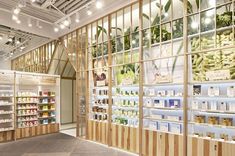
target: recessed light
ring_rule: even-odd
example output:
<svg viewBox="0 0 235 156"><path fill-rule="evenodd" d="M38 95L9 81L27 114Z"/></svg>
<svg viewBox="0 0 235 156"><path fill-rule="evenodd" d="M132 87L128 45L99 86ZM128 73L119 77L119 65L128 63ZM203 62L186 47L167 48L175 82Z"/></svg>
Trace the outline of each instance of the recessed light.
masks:
<svg viewBox="0 0 235 156"><path fill-rule="evenodd" d="M65 25L64 24L60 24L60 28L63 29L65 28Z"/></svg>
<svg viewBox="0 0 235 156"><path fill-rule="evenodd" d="M12 20L17 21L18 20L18 16L16 15L12 15Z"/></svg>
<svg viewBox="0 0 235 156"><path fill-rule="evenodd" d="M103 5L101 1L99 0L97 0L96 3L96 8L99 9L103 7Z"/></svg>
<svg viewBox="0 0 235 156"><path fill-rule="evenodd" d="M69 24L70 24L68 20L67 19L63 22L64 26L69 26Z"/></svg>
<svg viewBox="0 0 235 156"><path fill-rule="evenodd" d="M20 41L18 40L17 39L16 44L20 44Z"/></svg>
<svg viewBox="0 0 235 156"><path fill-rule="evenodd" d="M14 40L12 38L8 38L8 41L11 42Z"/></svg>
<svg viewBox="0 0 235 156"><path fill-rule="evenodd" d="M4 37L0 36L0 40L4 39L2 38Z"/></svg>
<svg viewBox="0 0 235 156"><path fill-rule="evenodd" d="M32 24L30 23L29 22L28 27L32 27Z"/></svg>
<svg viewBox="0 0 235 156"><path fill-rule="evenodd" d="M19 20L17 20L16 23L19 24L22 22Z"/></svg>
<svg viewBox="0 0 235 156"><path fill-rule="evenodd" d="M87 13L88 15L92 15L92 12L89 10L87 10Z"/></svg>
<svg viewBox="0 0 235 156"><path fill-rule="evenodd" d="M74 21L77 23L81 22L80 21L78 18Z"/></svg>
<svg viewBox="0 0 235 156"><path fill-rule="evenodd" d="M31 0L31 2L36 2L36 0Z"/></svg>
<svg viewBox="0 0 235 156"><path fill-rule="evenodd" d="M55 27L54 30L56 32L60 31L59 30L59 28Z"/></svg>

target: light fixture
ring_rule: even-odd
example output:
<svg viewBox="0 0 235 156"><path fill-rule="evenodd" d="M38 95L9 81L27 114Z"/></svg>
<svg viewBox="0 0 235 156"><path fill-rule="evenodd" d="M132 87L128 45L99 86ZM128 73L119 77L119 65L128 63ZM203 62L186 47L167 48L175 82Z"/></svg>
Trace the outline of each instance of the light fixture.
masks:
<svg viewBox="0 0 235 156"><path fill-rule="evenodd" d="M12 16L12 20L17 21L18 20L18 16L14 14Z"/></svg>
<svg viewBox="0 0 235 156"><path fill-rule="evenodd" d="M19 20L17 20L16 23L19 24L22 22Z"/></svg>
<svg viewBox="0 0 235 156"><path fill-rule="evenodd" d="M75 22L78 23L80 22L80 17L78 11L76 14Z"/></svg>
<svg viewBox="0 0 235 156"><path fill-rule="evenodd" d="M87 6L87 15L90 15L88 16L92 15L92 11L89 9L89 6Z"/></svg>
<svg viewBox="0 0 235 156"><path fill-rule="evenodd" d="M12 38L8 38L8 41L11 42L14 40Z"/></svg>
<svg viewBox="0 0 235 156"><path fill-rule="evenodd" d="M32 3L33 1L33 3L37 1L35 0L31 0Z"/></svg>
<svg viewBox="0 0 235 156"><path fill-rule="evenodd" d="M18 15L20 12L20 8L18 7L16 7L13 11L14 14Z"/></svg>
<svg viewBox="0 0 235 156"><path fill-rule="evenodd" d="M18 39L16 42L16 44L20 44L21 43Z"/></svg>
<svg viewBox="0 0 235 156"><path fill-rule="evenodd" d="M25 46L21 46L20 48L21 50L25 49Z"/></svg>
<svg viewBox="0 0 235 156"><path fill-rule="evenodd" d="M195 21L194 20L191 24L191 28L193 29L197 29L198 27L198 23Z"/></svg>
<svg viewBox="0 0 235 156"><path fill-rule="evenodd" d="M216 0L210 0L208 1L209 5L210 6L215 6L215 4Z"/></svg>
<svg viewBox="0 0 235 156"><path fill-rule="evenodd" d="M66 19L63 23L64 26L69 26L70 23L68 19Z"/></svg>
<svg viewBox="0 0 235 156"><path fill-rule="evenodd" d="M62 22L60 25L61 30L62 29L66 28L65 27L65 26Z"/></svg>
<svg viewBox="0 0 235 156"><path fill-rule="evenodd" d="M58 32L59 30L59 28L58 27L54 27L54 32Z"/></svg>
<svg viewBox="0 0 235 156"><path fill-rule="evenodd" d="M32 27L31 17L30 19L29 17L28 22L28 27Z"/></svg>
<svg viewBox="0 0 235 156"><path fill-rule="evenodd" d="M103 6L102 2L100 1L102 0L96 0L96 7L97 9L101 9Z"/></svg>
<svg viewBox="0 0 235 156"><path fill-rule="evenodd" d="M0 40L4 39L2 38L4 37L0 36Z"/></svg>
<svg viewBox="0 0 235 156"><path fill-rule="evenodd" d="M212 18L205 18L205 24L210 24L212 20L210 19Z"/></svg>
<svg viewBox="0 0 235 156"><path fill-rule="evenodd" d="M42 27L39 22L39 20L37 20L36 26L41 29L42 29Z"/></svg>

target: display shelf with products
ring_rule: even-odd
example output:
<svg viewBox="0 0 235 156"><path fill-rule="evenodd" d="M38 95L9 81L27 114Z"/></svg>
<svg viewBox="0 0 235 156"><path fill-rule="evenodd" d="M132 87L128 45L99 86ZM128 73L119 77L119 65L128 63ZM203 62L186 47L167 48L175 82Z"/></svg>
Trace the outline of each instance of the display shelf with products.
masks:
<svg viewBox="0 0 235 156"><path fill-rule="evenodd" d="M234 131L235 127L235 123L234 112L235 112L234 105L235 91L234 87L234 82L220 83L216 82L217 83L210 83L206 84L206 83L191 85L191 96L189 100L190 102L190 123L189 121L190 134L194 136L209 138L216 140L235 141L234 139L235 135ZM204 98L193 98L196 96L202 97Z"/></svg>
<svg viewBox="0 0 235 156"><path fill-rule="evenodd" d="M9 72L5 71L0 73L0 132L5 132L9 131L14 130L15 126L15 102L14 98L15 94L14 89L14 74L13 72Z"/></svg>

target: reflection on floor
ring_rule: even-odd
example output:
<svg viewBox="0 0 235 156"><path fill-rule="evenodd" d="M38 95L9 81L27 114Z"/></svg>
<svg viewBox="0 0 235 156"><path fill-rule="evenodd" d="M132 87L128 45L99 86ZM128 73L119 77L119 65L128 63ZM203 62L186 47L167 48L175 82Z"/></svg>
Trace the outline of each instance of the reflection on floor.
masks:
<svg viewBox="0 0 235 156"><path fill-rule="evenodd" d="M66 134L71 136L76 137L76 128L72 128L72 129L61 130L60 132L64 134Z"/></svg>
<svg viewBox="0 0 235 156"><path fill-rule="evenodd" d="M1 143L0 146L0 155L3 156L129 156L134 155L128 153L112 149L102 145L87 141L78 139L68 135L60 133L56 133L58 134L53 134L36 137L32 138L24 139L13 142L5 143Z"/></svg>

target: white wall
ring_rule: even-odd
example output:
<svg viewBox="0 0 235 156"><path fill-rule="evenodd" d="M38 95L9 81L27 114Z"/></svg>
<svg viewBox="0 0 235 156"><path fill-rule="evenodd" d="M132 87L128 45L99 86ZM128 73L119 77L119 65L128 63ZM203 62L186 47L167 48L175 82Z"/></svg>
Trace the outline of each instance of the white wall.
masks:
<svg viewBox="0 0 235 156"><path fill-rule="evenodd" d="M61 123L63 124L68 123L72 123L73 121L73 93L72 80L61 79Z"/></svg>
<svg viewBox="0 0 235 156"><path fill-rule="evenodd" d="M0 60L0 69L7 70L11 70L11 61L7 60L8 61L2 60Z"/></svg>

